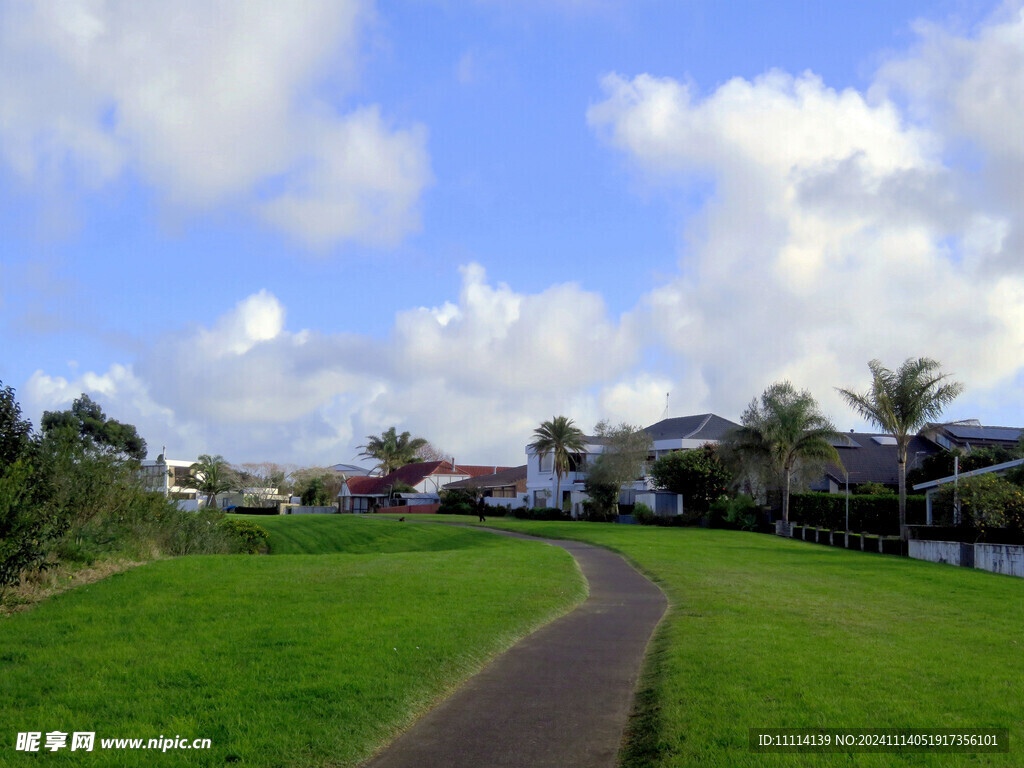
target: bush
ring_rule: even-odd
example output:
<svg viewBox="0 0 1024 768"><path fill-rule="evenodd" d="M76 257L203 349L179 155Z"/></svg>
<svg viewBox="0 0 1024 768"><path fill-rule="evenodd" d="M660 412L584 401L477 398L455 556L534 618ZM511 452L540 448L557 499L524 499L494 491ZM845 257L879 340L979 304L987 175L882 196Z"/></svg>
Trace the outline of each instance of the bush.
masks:
<svg viewBox="0 0 1024 768"><path fill-rule="evenodd" d="M1015 534L1024 534L1024 491L1013 483L992 473L987 473L961 479L956 487L951 483L944 486L936 496L935 503L939 519L944 522L951 522L954 496L958 497L961 517L960 526L970 532L975 541L985 541L992 532L998 529L1006 529Z"/></svg>
<svg viewBox="0 0 1024 768"><path fill-rule="evenodd" d="M472 515L476 513L478 500L475 491L467 489L453 489L444 491L441 493L441 502L437 512L439 514L447 514Z"/></svg>
<svg viewBox="0 0 1024 768"><path fill-rule="evenodd" d="M259 554L269 551L269 534L264 528L247 520L233 519L225 519L220 525L239 540L242 553Z"/></svg>
<svg viewBox="0 0 1024 768"><path fill-rule="evenodd" d="M860 484L855 487L855 494L860 495L893 496L897 493L884 484L875 482L869 482Z"/></svg>
<svg viewBox="0 0 1024 768"><path fill-rule="evenodd" d="M650 470L652 477L659 487L684 496L687 513L694 511L692 517L699 517L707 513L711 505L724 494L732 479L731 474L719 457L717 447L710 443L696 449L676 451L664 455L655 461Z"/></svg>
<svg viewBox="0 0 1024 768"><path fill-rule="evenodd" d="M898 496L889 495L850 495L849 500L849 530L876 534L899 535ZM844 494L815 493L791 494L790 519L803 524L841 530L846 528L846 498ZM909 524L925 521L925 496L907 496L907 520Z"/></svg>
<svg viewBox="0 0 1024 768"><path fill-rule="evenodd" d="M655 513L649 506L643 503L638 503L634 505L633 512L633 516L637 523L645 525L652 524L654 521Z"/></svg>
<svg viewBox="0 0 1024 768"><path fill-rule="evenodd" d="M740 494L735 499L721 498L712 503L709 512L710 527L744 530L757 530L757 505L753 498L745 494Z"/></svg>

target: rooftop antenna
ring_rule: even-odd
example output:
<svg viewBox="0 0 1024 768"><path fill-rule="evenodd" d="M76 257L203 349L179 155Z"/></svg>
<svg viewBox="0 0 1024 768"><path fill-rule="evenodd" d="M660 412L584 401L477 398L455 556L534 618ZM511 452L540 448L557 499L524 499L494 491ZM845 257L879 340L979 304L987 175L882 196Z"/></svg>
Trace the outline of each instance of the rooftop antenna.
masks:
<svg viewBox="0 0 1024 768"><path fill-rule="evenodd" d="M669 417L669 408L670 392L666 392L666 402L665 409L661 418L665 419Z"/></svg>

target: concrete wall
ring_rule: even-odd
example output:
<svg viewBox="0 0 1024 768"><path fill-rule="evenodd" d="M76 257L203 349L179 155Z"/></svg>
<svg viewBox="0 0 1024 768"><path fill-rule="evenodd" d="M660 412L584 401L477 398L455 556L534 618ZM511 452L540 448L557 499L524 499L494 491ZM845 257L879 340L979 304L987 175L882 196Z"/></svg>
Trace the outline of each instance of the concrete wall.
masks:
<svg viewBox="0 0 1024 768"><path fill-rule="evenodd" d="M1024 545L978 544L963 544L956 542L910 540L909 545L909 554L911 558L976 568L992 572L1024 578Z"/></svg>
<svg viewBox="0 0 1024 768"><path fill-rule="evenodd" d="M975 567L993 572L1020 577L1024 577L1024 545L975 544Z"/></svg>
<svg viewBox="0 0 1024 768"><path fill-rule="evenodd" d="M338 512L338 508L334 506L312 506L291 505L287 506L282 506L282 514L333 514Z"/></svg>
<svg viewBox="0 0 1024 768"><path fill-rule="evenodd" d="M959 542L909 540L909 558L959 566L961 562L961 546Z"/></svg>

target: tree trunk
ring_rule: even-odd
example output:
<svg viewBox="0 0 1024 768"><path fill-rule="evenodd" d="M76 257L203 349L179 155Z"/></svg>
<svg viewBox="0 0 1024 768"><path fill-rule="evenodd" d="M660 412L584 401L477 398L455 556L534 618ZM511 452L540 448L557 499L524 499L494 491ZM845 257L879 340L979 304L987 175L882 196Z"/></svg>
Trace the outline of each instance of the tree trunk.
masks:
<svg viewBox="0 0 1024 768"><path fill-rule="evenodd" d="M906 542L908 539L908 527L906 523L906 455L904 453L898 457L899 506L899 516L900 536L902 541Z"/></svg>
<svg viewBox="0 0 1024 768"><path fill-rule="evenodd" d="M556 493L553 506L561 511L560 491L560 487L561 473L556 470Z"/></svg>
<svg viewBox="0 0 1024 768"><path fill-rule="evenodd" d="M786 477L783 492L782 509L783 521L788 524L789 520L789 502L790 494L791 470L787 467L785 471Z"/></svg>

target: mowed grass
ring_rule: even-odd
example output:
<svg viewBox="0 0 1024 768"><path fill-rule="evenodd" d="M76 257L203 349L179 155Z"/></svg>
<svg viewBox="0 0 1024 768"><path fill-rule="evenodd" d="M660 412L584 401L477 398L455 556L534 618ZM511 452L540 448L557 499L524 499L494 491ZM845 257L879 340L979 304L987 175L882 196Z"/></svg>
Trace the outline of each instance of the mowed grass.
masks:
<svg viewBox="0 0 1024 768"><path fill-rule="evenodd" d="M0 619L0 765L146 765L349 766L357 764L495 655L533 628L566 611L584 597L585 587L571 556L556 547L495 537L485 532L408 526L388 521L335 516L266 520L274 552L320 552L264 556L196 556L156 562L53 598L30 611ZM14 751L16 733L27 731L95 731L97 750L32 754ZM212 739L210 751L100 751L100 738L156 738L160 736Z"/></svg>
<svg viewBox="0 0 1024 768"><path fill-rule="evenodd" d="M579 523L531 522L493 518L486 524L545 536L583 540L618 550L664 588L672 605L653 642L623 763L631 768L707 766L1024 766L1024 580L978 571L893 557L858 553L752 533ZM1010 729L1010 754L753 754L748 747L748 729L765 727L884 728L958 728L1003 727Z"/></svg>

